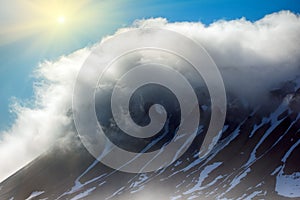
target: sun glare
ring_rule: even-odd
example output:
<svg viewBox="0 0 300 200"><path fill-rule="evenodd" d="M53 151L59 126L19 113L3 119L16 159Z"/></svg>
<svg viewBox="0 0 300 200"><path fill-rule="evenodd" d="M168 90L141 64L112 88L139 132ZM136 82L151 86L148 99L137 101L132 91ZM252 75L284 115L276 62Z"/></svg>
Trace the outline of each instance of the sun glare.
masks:
<svg viewBox="0 0 300 200"><path fill-rule="evenodd" d="M60 24L64 24L65 22L65 17L64 16L60 16L57 18L57 22Z"/></svg>
<svg viewBox="0 0 300 200"><path fill-rule="evenodd" d="M20 13L12 12L12 19L16 19L16 23L11 23L12 25L5 29L4 33L3 35L0 29L0 43L8 43L34 35L34 41L32 44L33 48L49 47L49 48L56 45L62 47L64 46L77 44L77 40L81 40L82 36L86 37L86 34L93 35L96 33L96 28L100 25L106 25L105 21L99 20L102 19L107 10L111 5L107 3L103 3L104 1L100 1L95 5L91 6L90 0L53 0L49 1L39 0L22 1L22 7L24 11Z"/></svg>

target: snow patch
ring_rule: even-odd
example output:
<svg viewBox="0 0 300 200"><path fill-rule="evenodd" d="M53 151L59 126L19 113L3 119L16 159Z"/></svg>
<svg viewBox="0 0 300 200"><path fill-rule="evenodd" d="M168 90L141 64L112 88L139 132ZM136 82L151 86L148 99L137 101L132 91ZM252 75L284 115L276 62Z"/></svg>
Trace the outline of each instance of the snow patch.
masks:
<svg viewBox="0 0 300 200"><path fill-rule="evenodd" d="M24 200L30 200L38 196L39 196L45 192L43 191L34 191L36 192L32 192L30 196Z"/></svg>
<svg viewBox="0 0 300 200"><path fill-rule="evenodd" d="M171 200L177 200L182 198L182 196L180 195L177 196L173 197L172 196Z"/></svg>
<svg viewBox="0 0 300 200"><path fill-rule="evenodd" d="M198 190L201 190L202 187L201 186L204 180L208 177L209 173L210 173L222 164L222 162L218 162L214 163L205 167L204 169L200 174L200 176L198 180L196 185L194 187L187 191L182 194L189 194L194 192Z"/></svg>
<svg viewBox="0 0 300 200"><path fill-rule="evenodd" d="M275 128L277 128L280 124L285 118L278 120L278 118L282 113L288 109L288 107L289 97L286 97L283 101L281 105L277 108L275 112L271 114L269 118L265 119L263 119L262 124L261 124L257 127L255 127L256 129L260 127L264 124L267 123L271 123L271 125L260 140L257 144L254 149L251 153L249 158L247 162L244 166L244 167L248 167L249 166L257 160L257 156L256 154L257 150L263 143L269 135L273 132ZM251 136L253 136L254 132L252 131L250 135Z"/></svg>
<svg viewBox="0 0 300 200"><path fill-rule="evenodd" d="M251 168L247 168L243 173L236 177L231 181L229 189L224 193L227 193L228 192L234 188L240 183L243 178L247 176L247 175L251 170Z"/></svg>
<svg viewBox="0 0 300 200"><path fill-rule="evenodd" d="M300 197L300 172L296 172L290 175L285 175L282 173L279 174L276 178L276 182L275 191L280 195L286 197Z"/></svg>
<svg viewBox="0 0 300 200"><path fill-rule="evenodd" d="M70 200L78 200L83 198L91 194L91 192L95 190L96 188L97 187L92 187L94 188L91 188L77 195Z"/></svg>
<svg viewBox="0 0 300 200"><path fill-rule="evenodd" d="M287 197L300 197L300 172L294 172L293 174L287 175L289 174L284 174L284 165L278 174L276 178L276 183L275 190L279 195ZM285 163L288 158L296 147L300 144L300 140L298 140L287 152L282 159L282 162Z"/></svg>

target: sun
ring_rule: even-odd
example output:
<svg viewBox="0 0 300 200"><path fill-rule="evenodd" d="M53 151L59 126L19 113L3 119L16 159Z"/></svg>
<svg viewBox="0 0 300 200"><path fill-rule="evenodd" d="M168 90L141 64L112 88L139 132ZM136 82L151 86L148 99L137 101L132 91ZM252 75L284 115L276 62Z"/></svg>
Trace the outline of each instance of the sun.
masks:
<svg viewBox="0 0 300 200"><path fill-rule="evenodd" d="M34 42L31 43L34 48L39 48L42 46L46 48L51 47L56 45L62 48L69 45L79 45L77 39L81 41L82 37L86 37L87 31L89 35L93 34L93 37L98 30L99 25L110 25L110 23L106 24L106 20L97 20L99 19L103 19L111 5L105 1L100 1L97 3L92 5L90 0L53 0L49 1L41 0L20 0L22 3L22 13L12 12L12 17L11 19L13 23L6 23L8 24L12 24L7 27L5 22L5 30L0 29L0 44L17 41L17 40L34 36ZM0 15L2 14L0 7Z"/></svg>
<svg viewBox="0 0 300 200"><path fill-rule="evenodd" d="M65 22L66 21L64 16L62 15L57 18L57 22L60 24L64 24Z"/></svg>

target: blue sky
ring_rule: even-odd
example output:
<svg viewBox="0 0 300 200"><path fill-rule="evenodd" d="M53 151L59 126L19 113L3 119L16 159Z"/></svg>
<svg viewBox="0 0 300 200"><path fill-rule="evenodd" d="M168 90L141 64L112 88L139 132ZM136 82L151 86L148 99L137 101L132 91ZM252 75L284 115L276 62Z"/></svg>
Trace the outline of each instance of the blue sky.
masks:
<svg viewBox="0 0 300 200"><path fill-rule="evenodd" d="M258 1L216 0L166 0L162 1L156 0L146 0L142 1L134 0L117 0L112 3L109 3L113 1L106 1L108 6L104 8L106 13L100 16L98 21L97 17L97 13L95 13L94 18L90 20L90 24L85 26L84 30L74 29L72 32L72 37L56 37L52 42L45 42L46 38L42 38L39 31L34 32L4 43L0 43L0 130L6 129L12 124L14 117L9 111L9 106L13 97L21 101L28 101L32 100L33 94L33 85L34 79L32 75L34 70L39 63L46 59L51 60L55 60L61 55L70 53L76 50L93 44L101 39L101 37L112 33L119 28L130 24L136 19L155 17L163 17L172 22L179 21L201 21L202 23L209 24L217 20L222 19L229 20L244 17L249 20L254 21L268 14L282 10L289 10L295 13L300 13L300 4L298 0L262 0ZM10 37L10 35L5 35L5 31L10 25L10 21L15 20L17 12L4 12L0 10L0 37ZM100 3L95 1L89 1L89 5L83 7L82 9L90 9L96 3ZM95 6L94 12L102 13L100 4L99 7ZM9 1L0 0L0 7L5 6ZM38 43L37 39L44 41Z"/></svg>

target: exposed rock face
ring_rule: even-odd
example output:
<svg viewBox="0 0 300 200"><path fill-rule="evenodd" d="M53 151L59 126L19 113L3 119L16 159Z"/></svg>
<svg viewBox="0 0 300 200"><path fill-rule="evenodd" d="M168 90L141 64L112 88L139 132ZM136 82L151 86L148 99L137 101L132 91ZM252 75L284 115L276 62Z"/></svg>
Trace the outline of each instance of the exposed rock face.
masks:
<svg viewBox="0 0 300 200"><path fill-rule="evenodd" d="M270 106L266 109L266 105L259 105L256 110L248 108L236 99L232 98L229 102L227 116L222 138L207 158L200 160L197 155L199 149L199 145L196 140L186 153L169 167L151 173L133 174L116 171L96 161L77 140L74 136L74 143L66 150L58 145L0 184L0 199L46 199L50 200L55 199L118 199L122 200L133 199L140 200L157 199L271 199L300 198L300 192L300 91L295 84L287 84L282 89L271 92L275 102L270 102Z"/></svg>

